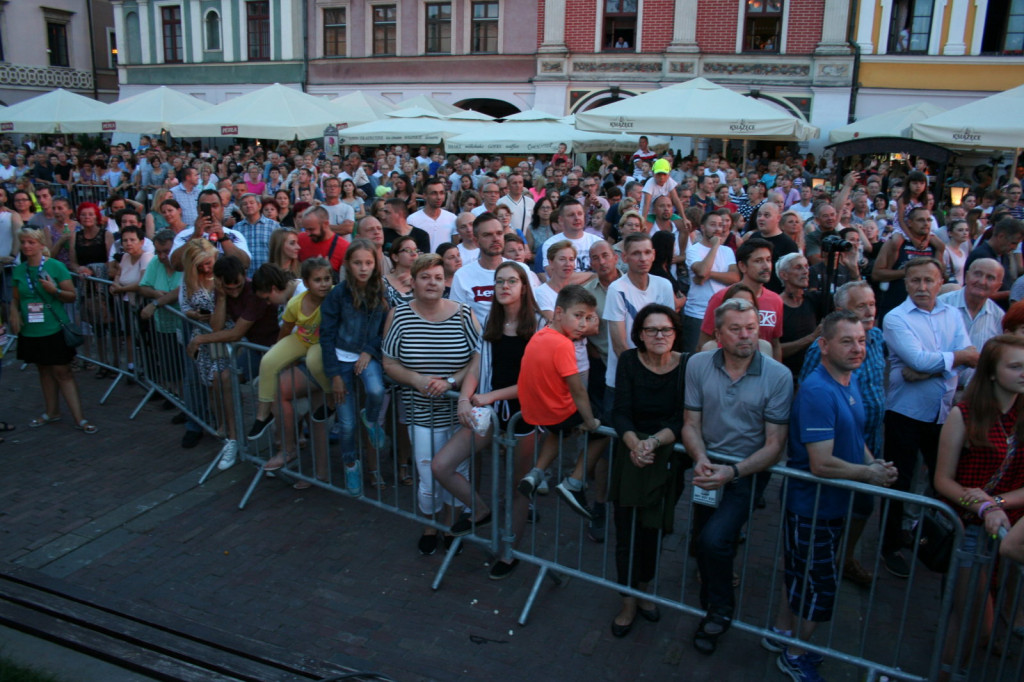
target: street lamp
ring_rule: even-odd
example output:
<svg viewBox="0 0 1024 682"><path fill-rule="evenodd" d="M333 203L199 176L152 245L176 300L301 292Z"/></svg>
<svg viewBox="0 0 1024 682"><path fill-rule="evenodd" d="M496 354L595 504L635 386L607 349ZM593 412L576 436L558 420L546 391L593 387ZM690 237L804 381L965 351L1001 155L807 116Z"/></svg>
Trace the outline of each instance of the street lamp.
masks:
<svg viewBox="0 0 1024 682"><path fill-rule="evenodd" d="M949 187L951 202L953 206L960 206L964 197L970 192L970 186L963 182L957 182L950 185Z"/></svg>

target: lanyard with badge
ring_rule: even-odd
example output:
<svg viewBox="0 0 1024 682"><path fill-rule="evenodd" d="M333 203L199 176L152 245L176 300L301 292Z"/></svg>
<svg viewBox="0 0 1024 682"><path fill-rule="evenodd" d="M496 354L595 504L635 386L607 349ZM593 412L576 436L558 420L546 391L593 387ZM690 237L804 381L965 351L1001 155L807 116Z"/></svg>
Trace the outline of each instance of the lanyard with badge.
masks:
<svg viewBox="0 0 1024 682"><path fill-rule="evenodd" d="M41 301L35 301L33 302L27 302L28 317L27 322L31 324L34 323L43 323L45 319L44 309L46 305ZM31 272L31 267L26 262L26 284L33 295L42 297L42 291L41 286L38 293ZM36 273L37 279L42 279L44 272L43 268L46 258L42 257Z"/></svg>

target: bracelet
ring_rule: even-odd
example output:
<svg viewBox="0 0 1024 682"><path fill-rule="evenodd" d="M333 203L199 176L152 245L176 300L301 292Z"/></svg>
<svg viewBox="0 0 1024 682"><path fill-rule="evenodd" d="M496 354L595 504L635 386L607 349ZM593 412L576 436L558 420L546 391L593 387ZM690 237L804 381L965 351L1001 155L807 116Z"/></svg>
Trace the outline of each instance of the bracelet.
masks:
<svg viewBox="0 0 1024 682"><path fill-rule="evenodd" d="M662 444L659 438L655 435L650 435L652 436L647 437L652 440L656 443L656 447L660 447Z"/></svg>
<svg viewBox="0 0 1024 682"><path fill-rule="evenodd" d="M465 402L471 402L470 399L466 398L461 398L457 401L460 403Z"/></svg>
<svg viewBox="0 0 1024 682"><path fill-rule="evenodd" d="M1001 496L998 495L993 498L994 505L1002 509L1003 509L1005 505L1005 499Z"/></svg>
<svg viewBox="0 0 1024 682"><path fill-rule="evenodd" d="M989 508L993 506L993 502L987 501L980 505L977 511L978 518L984 519L984 515Z"/></svg>
<svg viewBox="0 0 1024 682"><path fill-rule="evenodd" d="M731 462L730 467L732 468L734 475L734 479L732 480L739 480L741 477L740 473L736 464Z"/></svg>

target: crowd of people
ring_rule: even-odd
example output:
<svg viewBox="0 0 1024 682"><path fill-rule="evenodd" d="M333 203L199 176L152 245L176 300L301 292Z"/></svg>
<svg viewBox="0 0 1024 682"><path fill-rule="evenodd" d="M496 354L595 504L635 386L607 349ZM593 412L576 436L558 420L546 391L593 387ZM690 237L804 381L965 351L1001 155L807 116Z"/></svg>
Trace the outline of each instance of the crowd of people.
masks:
<svg viewBox="0 0 1024 682"><path fill-rule="evenodd" d="M263 467L280 470L298 457L296 437L285 427L294 395L308 391L313 433L336 435L349 494L388 484L365 452L381 453L394 440L399 485L415 485L419 511L449 529L426 525L417 545L424 555L490 523L497 501L483 498L470 471L469 460L519 413L512 508L517 541L530 515L531 500L554 473L556 494L586 521L590 540L603 543L612 529L619 582L643 593L656 574L662 535L672 532L687 467L698 490L689 549L698 564L704 615L692 639L697 651L712 655L736 611L732 566L749 510L763 507L770 467L778 463L819 476L909 491L918 469L927 470L928 492L949 501L965 523L967 542L989 548L1000 527L1009 531L1002 553L1020 561L1024 539L1024 459L1015 457L1024 395L1024 210L1019 179L971 193L956 207L932 195L926 161L905 168L866 159L833 188L810 181L819 167L812 157L680 159L651 150L645 137L622 164L608 154L579 167L564 153L507 164L502 157L458 157L397 146L330 157L316 147L233 147L227 153L173 151L144 137L141 147L88 155L62 147L0 155L0 253L7 268L5 289L20 359L38 366L45 404L33 428L59 421L62 395L78 429L97 432L83 415L73 375L74 343L64 332L75 310L87 336L121 350L131 371L139 351L180 361L180 373L149 362L152 377L201 388L184 394L190 415L210 414L224 434L218 468L235 465L239 442L277 430L280 449ZM790 642L810 640L816 625L829 620L840 578L868 588L877 578L858 560L858 541L875 510L874 497L792 480L784 491L785 579L774 636L762 641L793 680L819 680L821 657ZM897 578L909 577L910 518L891 501L881 533L882 565ZM260 381L254 422L239 425L231 408L232 370ZM656 604L627 595L610 626L615 637L626 636L637 617L658 621ZM148 322L143 348L103 333L105 315ZM183 413L185 449L203 438L202 426ZM82 186L100 184L107 192L102 206L81 199ZM506 578L518 561L498 560L490 578ZM107 289L72 281L72 273L111 282ZM401 402L386 396L385 377L402 387ZM228 355L222 345L243 340L256 344ZM603 423L615 429L615 443L593 433ZM309 378L281 374L303 360ZM183 328L169 307L205 327ZM585 449L568 447L580 431L590 434Z"/></svg>

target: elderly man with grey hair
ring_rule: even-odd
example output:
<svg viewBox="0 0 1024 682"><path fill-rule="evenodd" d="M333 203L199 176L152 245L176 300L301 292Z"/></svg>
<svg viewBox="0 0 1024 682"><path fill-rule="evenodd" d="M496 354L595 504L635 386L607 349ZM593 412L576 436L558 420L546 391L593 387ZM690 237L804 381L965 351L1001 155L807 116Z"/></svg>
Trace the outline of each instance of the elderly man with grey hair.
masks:
<svg viewBox="0 0 1024 682"><path fill-rule="evenodd" d="M809 265L806 257L799 253L789 253L776 261L776 272L784 286L781 296L783 303L783 332L780 340L782 351L782 362L790 370L794 377L798 375L803 365L805 353L816 337L820 336L820 295L816 292L806 292L809 278Z"/></svg>
<svg viewBox="0 0 1024 682"><path fill-rule="evenodd" d="M262 207L260 197L253 193L244 193L239 200L239 208L244 218L235 224L234 229L246 238L252 257L247 272L247 277L251 278L257 269L269 260L269 243L272 232L281 227L279 223L262 215Z"/></svg>
<svg viewBox="0 0 1024 682"><path fill-rule="evenodd" d="M991 338L1002 333L1001 323L1004 311L993 299L1003 280L1004 268L998 261L990 258L979 258L972 262L966 272L964 286L958 290L948 292L939 296L938 301L946 304L960 311L973 346L980 349ZM975 371L971 368L966 368L958 375L958 388L964 389Z"/></svg>
<svg viewBox="0 0 1024 682"><path fill-rule="evenodd" d="M866 330L866 346L864 362L854 372L860 389L865 416L864 436L866 447L876 457L882 457L883 444L882 429L885 410L885 345L882 332L876 325L876 306L875 293L868 282L861 280L846 283L837 289L833 298L835 309L852 312L859 317ZM874 576L855 557L856 546L874 506L873 499L869 496L859 494L854 496L853 515L850 525L847 558L843 567L843 578L863 587L870 586ZM821 348L813 342L806 350L803 366L798 380L802 382L821 364Z"/></svg>

